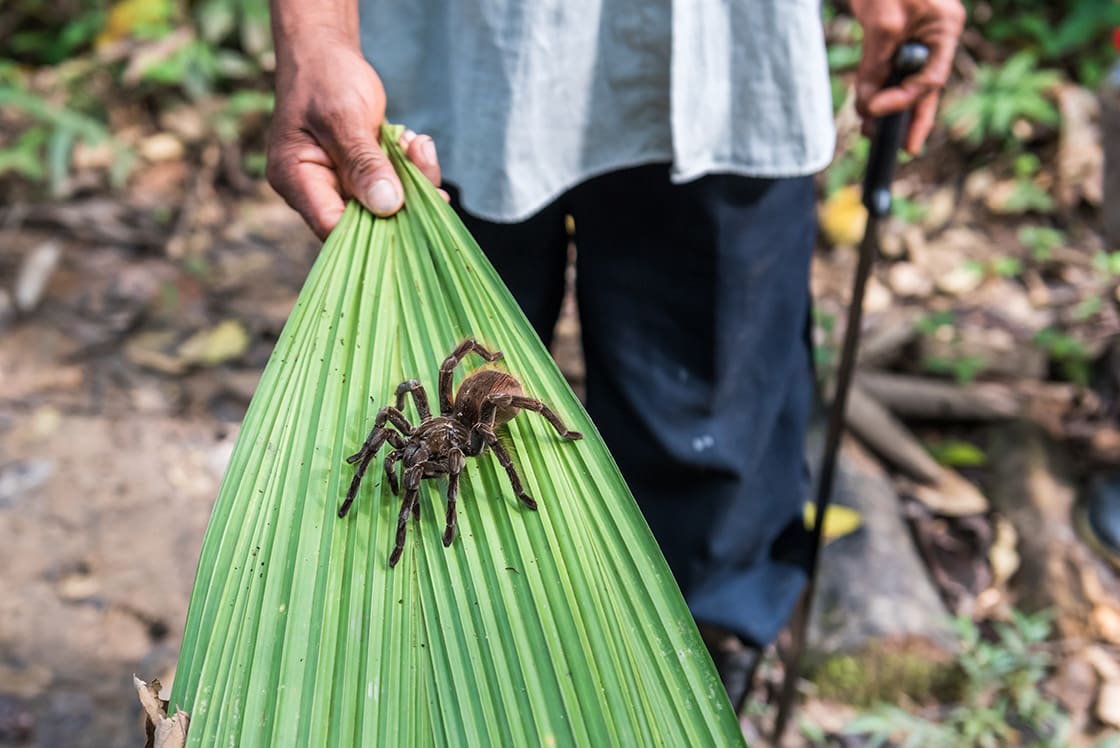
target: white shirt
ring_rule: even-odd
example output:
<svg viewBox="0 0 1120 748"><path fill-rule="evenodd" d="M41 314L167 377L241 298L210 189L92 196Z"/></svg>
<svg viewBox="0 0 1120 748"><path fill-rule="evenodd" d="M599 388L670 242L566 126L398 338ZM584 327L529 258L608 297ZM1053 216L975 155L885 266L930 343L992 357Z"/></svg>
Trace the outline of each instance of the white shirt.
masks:
<svg viewBox="0 0 1120 748"><path fill-rule="evenodd" d="M383 80L387 97L387 119L434 137L445 179L460 188L464 208L492 221L523 221L570 188L598 174L641 164L670 162L673 181L682 182L713 172L772 177L807 175L826 167L836 145L819 0L408 0L360 0L363 51Z"/></svg>

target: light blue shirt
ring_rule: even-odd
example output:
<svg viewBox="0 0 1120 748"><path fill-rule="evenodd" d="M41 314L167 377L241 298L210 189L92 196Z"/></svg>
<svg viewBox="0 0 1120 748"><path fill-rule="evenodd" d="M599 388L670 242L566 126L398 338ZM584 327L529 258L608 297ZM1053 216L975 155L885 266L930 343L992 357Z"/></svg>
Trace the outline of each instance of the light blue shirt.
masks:
<svg viewBox="0 0 1120 748"><path fill-rule="evenodd" d="M464 208L494 222L524 220L570 188L595 175L632 166L660 162L670 163L673 181L682 182L715 172L767 177L800 176L822 170L832 158L835 140L819 0L461 0L452 3L433 0L360 0L363 51L383 79L388 101L387 118L434 137L446 181L461 188Z"/></svg>

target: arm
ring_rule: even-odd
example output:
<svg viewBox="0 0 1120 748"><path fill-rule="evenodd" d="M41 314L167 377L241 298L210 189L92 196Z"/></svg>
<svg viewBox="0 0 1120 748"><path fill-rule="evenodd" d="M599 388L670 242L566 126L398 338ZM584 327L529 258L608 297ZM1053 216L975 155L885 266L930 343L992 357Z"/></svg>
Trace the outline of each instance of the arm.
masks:
<svg viewBox="0 0 1120 748"><path fill-rule="evenodd" d="M403 193L399 179L376 140L384 116L386 99L381 79L360 53L357 0L271 0L272 30L276 52L276 105L269 137L267 178L274 188L305 220L322 240L338 222L348 197L354 197L379 216L393 215L403 204ZM400 140L410 159L438 186L441 176L432 138L408 132Z"/></svg>
<svg viewBox="0 0 1120 748"><path fill-rule="evenodd" d="M868 125L873 118L914 107L914 112L905 141L905 149L914 155L918 152L933 127L940 92L948 80L952 61L965 20L965 11L959 0L851 0L851 11L864 30L862 57L857 74L857 109ZM921 41L930 49L930 60L920 73L907 77L899 86L886 89L882 88L889 75L892 56L899 46L909 40Z"/></svg>

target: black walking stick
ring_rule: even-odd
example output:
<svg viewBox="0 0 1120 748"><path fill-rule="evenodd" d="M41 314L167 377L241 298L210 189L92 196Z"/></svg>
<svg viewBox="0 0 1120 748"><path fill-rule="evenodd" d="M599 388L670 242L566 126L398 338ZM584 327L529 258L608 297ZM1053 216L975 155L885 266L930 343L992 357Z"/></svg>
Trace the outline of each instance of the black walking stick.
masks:
<svg viewBox="0 0 1120 748"><path fill-rule="evenodd" d="M873 133L863 190L863 202L868 211L868 220L861 244L831 411L828 418L825 445L820 466L815 501L815 515L811 536L808 563L808 579L800 604L791 624L792 646L783 681L773 733L773 744L779 746L793 711L800 674L800 661L804 651L812 599L815 587L825 514L831 495L847 399L854 369L860 333L864 292L879 245L879 221L889 214L891 205L891 186L899 148L909 123L910 111L905 111L878 119ZM887 87L896 86L906 77L920 70L928 60L928 48L918 42L907 42L896 53Z"/></svg>

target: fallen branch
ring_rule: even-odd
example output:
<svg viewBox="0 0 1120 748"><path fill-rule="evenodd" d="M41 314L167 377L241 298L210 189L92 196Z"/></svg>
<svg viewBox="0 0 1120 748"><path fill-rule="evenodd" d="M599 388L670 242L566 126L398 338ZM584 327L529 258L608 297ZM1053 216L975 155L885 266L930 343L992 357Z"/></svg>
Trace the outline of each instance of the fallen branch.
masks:
<svg viewBox="0 0 1120 748"><path fill-rule="evenodd" d="M894 466L916 481L910 492L935 512L952 516L963 516L985 512L988 508L987 501L976 487L953 470L943 467L933 459L913 434L881 404L866 392L855 382L850 392L846 416L847 425L866 445Z"/></svg>
<svg viewBox="0 0 1120 748"><path fill-rule="evenodd" d="M860 346L858 357L859 366L873 369L886 367L898 359L903 351L918 335L915 325L915 315L906 313L893 314L876 326L868 329Z"/></svg>
<svg viewBox="0 0 1120 748"><path fill-rule="evenodd" d="M863 388L858 379L851 388L846 414L847 425L870 448L894 466L922 483L934 483L940 479L942 468L924 448L905 426Z"/></svg>
<svg viewBox="0 0 1120 748"><path fill-rule="evenodd" d="M869 395L899 417L956 421L967 420L1002 420L1018 416L1022 409L1022 402L1011 387L996 383L981 383L964 386L935 378L901 375L875 371L859 371L856 376L856 383Z"/></svg>

